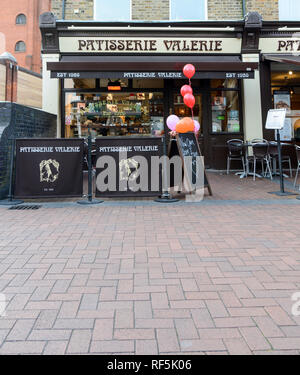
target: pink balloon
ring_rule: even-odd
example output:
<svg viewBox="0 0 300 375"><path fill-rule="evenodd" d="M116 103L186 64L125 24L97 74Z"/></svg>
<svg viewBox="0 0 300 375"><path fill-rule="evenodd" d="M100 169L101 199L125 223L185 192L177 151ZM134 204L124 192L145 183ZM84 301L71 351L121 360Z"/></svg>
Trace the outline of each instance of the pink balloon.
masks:
<svg viewBox="0 0 300 375"><path fill-rule="evenodd" d="M196 120L194 120L194 125L195 127L194 130L196 134L200 129L200 125L198 121Z"/></svg>
<svg viewBox="0 0 300 375"><path fill-rule="evenodd" d="M169 116L168 117L166 122L168 127L171 131L174 131L176 127L176 126L180 119L175 115L171 115Z"/></svg>

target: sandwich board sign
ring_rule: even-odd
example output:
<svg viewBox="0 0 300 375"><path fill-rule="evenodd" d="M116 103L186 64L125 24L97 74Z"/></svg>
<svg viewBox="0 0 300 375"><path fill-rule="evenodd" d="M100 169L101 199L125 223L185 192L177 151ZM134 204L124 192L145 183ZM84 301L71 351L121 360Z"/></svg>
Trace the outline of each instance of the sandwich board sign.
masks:
<svg viewBox="0 0 300 375"><path fill-rule="evenodd" d="M268 129L281 130L284 126L286 114L286 109L284 108L280 108L282 109L270 109L268 112L266 123L266 129Z"/></svg>

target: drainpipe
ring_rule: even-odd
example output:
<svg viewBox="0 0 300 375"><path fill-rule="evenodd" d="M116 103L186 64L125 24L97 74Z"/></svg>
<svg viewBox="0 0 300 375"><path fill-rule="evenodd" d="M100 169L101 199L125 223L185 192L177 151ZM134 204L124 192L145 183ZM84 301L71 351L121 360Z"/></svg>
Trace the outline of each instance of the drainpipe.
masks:
<svg viewBox="0 0 300 375"><path fill-rule="evenodd" d="M246 13L246 0L242 0L242 5L243 19L245 17Z"/></svg>
<svg viewBox="0 0 300 375"><path fill-rule="evenodd" d="M66 0L63 0L62 3L62 18L64 21L65 17L65 14Z"/></svg>

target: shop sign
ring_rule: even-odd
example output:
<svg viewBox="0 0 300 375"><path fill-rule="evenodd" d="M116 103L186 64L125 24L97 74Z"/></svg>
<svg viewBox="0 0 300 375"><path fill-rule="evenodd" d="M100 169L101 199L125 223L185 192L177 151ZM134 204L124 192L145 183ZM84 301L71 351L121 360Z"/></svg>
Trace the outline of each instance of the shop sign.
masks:
<svg viewBox="0 0 300 375"><path fill-rule="evenodd" d="M82 196L83 190L83 139L16 139L16 175L15 192L14 196L20 198L62 197L71 197Z"/></svg>
<svg viewBox="0 0 300 375"><path fill-rule="evenodd" d="M276 53L282 54L280 53L287 54L300 55L300 38L298 37L292 37L290 38L260 38L259 44L259 48L261 51L261 53Z"/></svg>
<svg viewBox="0 0 300 375"><path fill-rule="evenodd" d="M105 137L96 139L97 158L96 167L96 197L136 197L157 196L162 193L161 169L162 143L162 137Z"/></svg>
<svg viewBox="0 0 300 375"><path fill-rule="evenodd" d="M169 54L197 54L200 52L206 54L237 53L241 53L241 38L173 38L161 37L157 38L117 37L103 37L87 38L83 37L61 37L59 41L61 53L107 53L118 54L139 53L154 54L158 53Z"/></svg>
<svg viewBox="0 0 300 375"><path fill-rule="evenodd" d="M104 72L106 71L98 72L91 71L81 72L55 72L51 71L51 78L58 78L62 79L73 78L105 78L116 79L120 78L129 79L186 79L182 72ZM245 72L196 72L192 79L250 79L254 78L254 71L249 71Z"/></svg>

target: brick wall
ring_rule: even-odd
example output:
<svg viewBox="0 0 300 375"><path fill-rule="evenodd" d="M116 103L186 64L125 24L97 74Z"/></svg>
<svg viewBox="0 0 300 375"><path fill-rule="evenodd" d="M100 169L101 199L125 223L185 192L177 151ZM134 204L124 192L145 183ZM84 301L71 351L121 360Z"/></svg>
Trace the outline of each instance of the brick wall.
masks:
<svg viewBox="0 0 300 375"><path fill-rule="evenodd" d="M1 102L0 105L0 199L4 199L8 194L10 171L10 162L12 141L10 139L15 138L30 137L28 138L41 137L49 137L56 138L56 127L57 125L56 116L43 111L37 110L13 103Z"/></svg>
<svg viewBox="0 0 300 375"><path fill-rule="evenodd" d="M65 20L92 20L93 18L94 0L65 0ZM52 0L52 7L51 11L56 15L58 19L62 19L62 0ZM75 13L74 10L79 10L79 13Z"/></svg>
<svg viewBox="0 0 300 375"><path fill-rule="evenodd" d="M278 0L248 0L246 1L247 5L247 12L250 11L255 11L259 12L262 16L264 21L265 20L278 20Z"/></svg>
<svg viewBox="0 0 300 375"><path fill-rule="evenodd" d="M132 20L169 20L169 0L132 0Z"/></svg>
<svg viewBox="0 0 300 375"><path fill-rule="evenodd" d="M132 0L132 20L169 20L169 0ZM238 20L243 19L242 0L207 0L208 8L208 20ZM93 0L66 0L65 19L84 20L93 19ZM278 20L278 0L246 0L246 13L250 11L257 11L262 15L264 20ZM62 17L62 0L52 0L52 11L60 20ZM79 10L78 14L74 13L75 8Z"/></svg>
<svg viewBox="0 0 300 375"><path fill-rule="evenodd" d="M208 19L213 20L237 20L242 19L242 0L208 0L207 4L208 8L207 10L208 14Z"/></svg>

